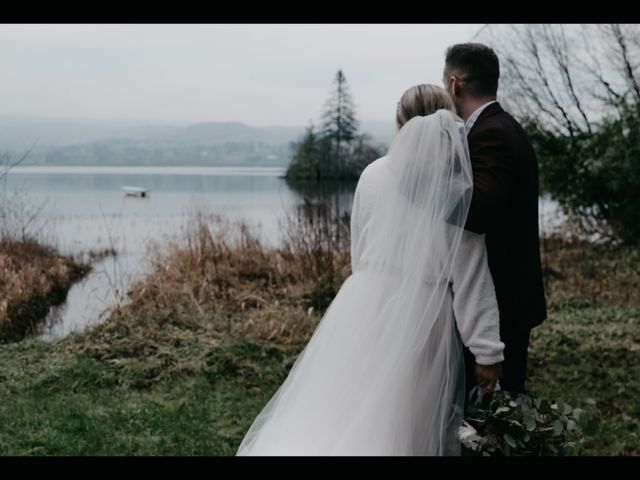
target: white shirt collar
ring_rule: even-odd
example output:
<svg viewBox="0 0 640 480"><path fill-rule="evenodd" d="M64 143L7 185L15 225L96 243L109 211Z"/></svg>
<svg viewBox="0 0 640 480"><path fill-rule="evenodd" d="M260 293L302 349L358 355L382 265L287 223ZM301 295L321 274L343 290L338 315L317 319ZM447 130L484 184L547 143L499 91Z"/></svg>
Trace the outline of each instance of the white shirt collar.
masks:
<svg viewBox="0 0 640 480"><path fill-rule="evenodd" d="M492 104L497 102L497 100L493 100L484 104L475 110L468 118L465 122L465 127L467 135L471 129L484 109L488 106Z"/></svg>

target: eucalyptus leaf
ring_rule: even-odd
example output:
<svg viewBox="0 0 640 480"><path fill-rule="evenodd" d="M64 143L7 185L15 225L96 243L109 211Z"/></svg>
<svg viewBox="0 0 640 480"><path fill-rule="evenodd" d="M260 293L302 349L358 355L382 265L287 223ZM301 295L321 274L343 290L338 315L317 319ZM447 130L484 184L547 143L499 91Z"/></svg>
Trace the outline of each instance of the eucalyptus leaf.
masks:
<svg viewBox="0 0 640 480"><path fill-rule="evenodd" d="M510 434L506 433L504 435L504 439L507 444L513 448L517 447L516 446L516 442L512 436Z"/></svg>
<svg viewBox="0 0 640 480"><path fill-rule="evenodd" d="M553 434L554 436L558 436L563 432L564 428L564 427L561 421L559 420L555 420L552 425L553 425Z"/></svg>
<svg viewBox="0 0 640 480"><path fill-rule="evenodd" d="M534 418L530 416L528 416L524 418L523 422L525 427L527 431L531 432L531 431L535 430L536 426L536 422Z"/></svg>
<svg viewBox="0 0 640 480"><path fill-rule="evenodd" d="M594 435L598 432L600 428L599 424L595 421L590 419L591 420L586 421L586 423L585 427L583 427L584 432L588 435Z"/></svg>
<svg viewBox="0 0 640 480"><path fill-rule="evenodd" d="M518 394L510 397L507 392L499 391L492 395L488 406L481 408L468 408L467 422L478 430L479 440L472 450L478 455L534 455L538 454L549 455L565 455L566 433L581 428L587 433L585 426L591 426L591 414L578 408L574 409L561 399L551 400Z"/></svg>

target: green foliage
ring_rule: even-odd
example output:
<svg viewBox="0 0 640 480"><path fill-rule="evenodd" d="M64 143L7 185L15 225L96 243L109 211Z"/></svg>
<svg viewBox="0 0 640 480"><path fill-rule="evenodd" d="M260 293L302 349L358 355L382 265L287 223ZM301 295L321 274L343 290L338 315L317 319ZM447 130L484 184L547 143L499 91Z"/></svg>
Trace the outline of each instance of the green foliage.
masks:
<svg viewBox="0 0 640 480"><path fill-rule="evenodd" d="M300 140L292 144L293 157L286 174L286 178L311 179L318 181L325 179L358 179L361 173L367 165L384 154L384 147L374 145L368 135L358 133L358 124L354 105L343 72L339 71L336 76L334 92L326 103L326 109L323 115L323 123L320 131L316 131L313 126L308 127Z"/></svg>
<svg viewBox="0 0 640 480"><path fill-rule="evenodd" d="M537 456L548 455L564 455L572 444L568 439L568 435L581 431L588 435L596 432L597 426L591 414L581 408L573 408L565 403L548 400L540 397L536 398L522 394L515 395L504 391L499 391L492 394L486 407L468 407L466 414L466 435L462 438L465 454L487 456L504 455L508 456L521 455Z"/></svg>
<svg viewBox="0 0 640 480"><path fill-rule="evenodd" d="M349 146L349 147L345 161L345 171L356 178L358 178L366 166L374 160L384 155L384 145L377 146L373 145L371 137L366 134L362 134L356 136Z"/></svg>
<svg viewBox="0 0 640 480"><path fill-rule="evenodd" d="M286 175L289 178L310 178L319 180L322 177L331 177L334 172L332 170L333 163L328 161L329 141L314 130L313 124L307 128L300 141L292 143L293 156L293 160L289 166Z"/></svg>
<svg viewBox="0 0 640 480"><path fill-rule="evenodd" d="M611 239L618 239L627 244L637 244L640 240L640 203L636 197L640 188L640 105L621 101L618 106L617 115L602 122L599 128L592 133L582 133L572 136L561 136L544 129L534 122L528 122L527 128L539 158L542 189L548 191L587 233L596 233Z"/></svg>

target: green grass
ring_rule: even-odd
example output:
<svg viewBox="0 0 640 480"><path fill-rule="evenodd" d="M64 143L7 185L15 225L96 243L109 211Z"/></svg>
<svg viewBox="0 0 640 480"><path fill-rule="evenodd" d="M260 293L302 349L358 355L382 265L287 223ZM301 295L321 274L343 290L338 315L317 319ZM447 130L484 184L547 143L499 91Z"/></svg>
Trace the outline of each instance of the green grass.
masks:
<svg viewBox="0 0 640 480"><path fill-rule="evenodd" d="M577 436L575 454L582 455L636 455L640 453L640 307L627 307L573 308L569 307L552 314L548 320L533 331L528 372L530 393L548 398L567 401L570 405L593 411L597 416L599 431L593 436Z"/></svg>
<svg viewBox="0 0 640 480"><path fill-rule="evenodd" d="M147 357L148 352L141 348L136 355L97 359L93 349L77 349L87 338L77 336L52 344L32 340L0 347L0 455L233 455L252 421L283 380L295 356L295 351L263 346L246 341L184 342ZM637 453L640 449L638 431L640 415L640 307L611 308L569 308L553 313L543 325L534 330L530 350L529 389L534 394L560 400L597 412L600 429L595 436L577 438L577 455L620 455Z"/></svg>
<svg viewBox="0 0 640 480"><path fill-rule="evenodd" d="M65 351L61 344L48 345L42 342L31 341L0 348L1 377L0 403L0 455L233 455L251 420L255 417L283 379L291 361L279 350L241 341L222 342L205 353L205 366L197 373L180 375L173 378L160 374L140 363L120 369L82 354Z"/></svg>
<svg viewBox="0 0 640 480"><path fill-rule="evenodd" d="M289 293L279 286L296 285L290 277L275 277L273 287L252 286L256 276L244 275L228 285L229 290L259 292L264 301L252 305L218 300L213 292L199 299L176 280L177 287L146 289L163 293L160 297L140 295L134 303L92 330L52 343L30 340L0 346L0 455L233 455L253 420L282 383L320 313L307 314L307 305L291 295L291 301L282 301ZM639 453L640 385L640 249L545 243L544 250L549 318L533 331L530 352L528 387L531 393L595 412L600 429L595 436L575 436L575 455L633 455ZM201 285L195 269L190 270L192 277L181 277L185 286ZM275 328L279 324L296 325L309 322L304 328L281 331ZM264 270L273 260L266 255L254 268ZM172 300L164 304L157 299L166 294ZM265 333L246 337L254 328ZM289 290L299 296L305 293L302 288ZM253 327L244 329L233 326L250 323ZM154 283L163 286L158 271Z"/></svg>

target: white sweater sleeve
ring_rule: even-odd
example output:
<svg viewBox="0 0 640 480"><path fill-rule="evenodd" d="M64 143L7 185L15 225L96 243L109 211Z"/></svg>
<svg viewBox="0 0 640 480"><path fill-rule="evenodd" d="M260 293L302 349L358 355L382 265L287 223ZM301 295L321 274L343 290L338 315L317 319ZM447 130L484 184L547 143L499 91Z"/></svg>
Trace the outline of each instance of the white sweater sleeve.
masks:
<svg viewBox="0 0 640 480"><path fill-rule="evenodd" d="M478 364L491 365L503 361L504 343L500 341L499 326L499 313L493 280L488 265L487 254L484 234L478 234L464 230L454 266L452 276L453 306L456 322L463 342L473 354Z"/></svg>
<svg viewBox="0 0 640 480"><path fill-rule="evenodd" d="M354 195L350 220L350 235L351 233L350 241L351 265L352 273L356 272L356 267L357 259L359 254L357 246L358 242L360 239L360 225L359 214L360 208L361 182L358 182Z"/></svg>
<svg viewBox="0 0 640 480"><path fill-rule="evenodd" d="M381 180L381 173L383 173L383 165L379 159L366 166L360 176L354 194L350 221L351 239L351 259L352 273L358 269L360 258L367 242L366 225L371 216L375 201L377 187Z"/></svg>

